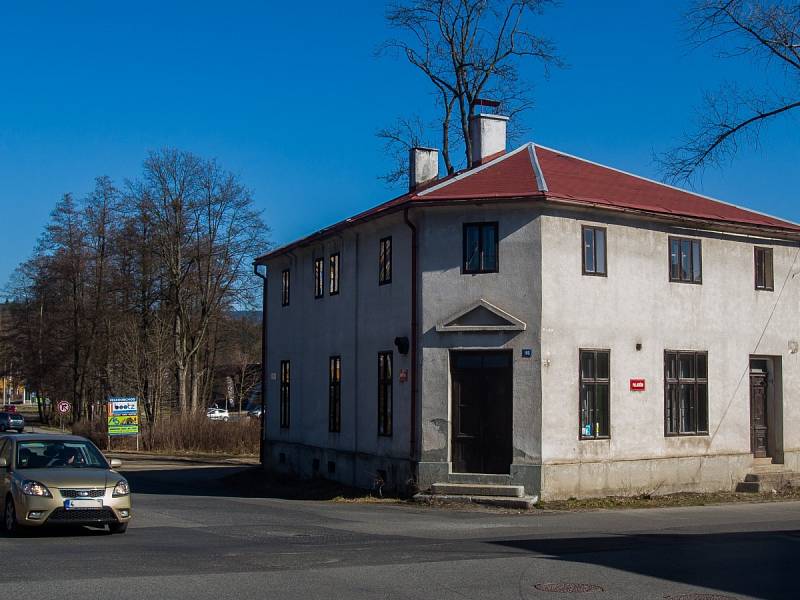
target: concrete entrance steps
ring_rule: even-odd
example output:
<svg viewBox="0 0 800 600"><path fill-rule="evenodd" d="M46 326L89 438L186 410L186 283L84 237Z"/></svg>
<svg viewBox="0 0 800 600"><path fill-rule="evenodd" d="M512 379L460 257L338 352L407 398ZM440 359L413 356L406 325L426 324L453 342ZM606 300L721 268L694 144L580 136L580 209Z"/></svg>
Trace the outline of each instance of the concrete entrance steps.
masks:
<svg viewBox="0 0 800 600"><path fill-rule="evenodd" d="M514 497L519 498L524 496L524 487L516 485L498 485L475 483L449 483L436 483L431 486L431 492L435 495L471 495L509 497Z"/></svg>
<svg viewBox="0 0 800 600"><path fill-rule="evenodd" d="M753 465L743 481L737 484L736 491L747 493L761 493L781 490L787 487L800 488L800 473L787 470L783 464L773 464L771 458L754 459Z"/></svg>
<svg viewBox="0 0 800 600"><path fill-rule="evenodd" d="M453 483L474 484L472 483L491 485L511 485L511 476L506 474L490 474L468 473L450 473L448 477L447 483Z"/></svg>
<svg viewBox="0 0 800 600"><path fill-rule="evenodd" d="M538 496L525 496L524 486L484 483L454 483L448 482L446 483L436 483L431 486L430 492L417 494L414 498L418 501L427 502L456 503L473 503L506 508L527 510L533 507L538 500Z"/></svg>

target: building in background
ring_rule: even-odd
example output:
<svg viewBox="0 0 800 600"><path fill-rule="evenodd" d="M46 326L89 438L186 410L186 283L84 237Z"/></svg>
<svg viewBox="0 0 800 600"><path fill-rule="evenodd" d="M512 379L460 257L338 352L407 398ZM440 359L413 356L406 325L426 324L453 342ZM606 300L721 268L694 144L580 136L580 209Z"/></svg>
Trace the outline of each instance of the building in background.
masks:
<svg viewBox="0 0 800 600"><path fill-rule="evenodd" d="M19 365L15 363L14 354L12 350L13 338L11 327L11 317L10 312L12 305L8 302L0 304L0 404L32 403L36 400L27 392L23 378L19 375Z"/></svg>

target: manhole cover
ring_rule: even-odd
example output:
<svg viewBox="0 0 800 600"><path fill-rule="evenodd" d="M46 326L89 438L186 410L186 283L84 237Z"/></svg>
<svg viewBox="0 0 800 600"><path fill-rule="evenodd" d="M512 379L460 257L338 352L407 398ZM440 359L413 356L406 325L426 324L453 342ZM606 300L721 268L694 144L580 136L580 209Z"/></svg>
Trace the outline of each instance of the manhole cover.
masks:
<svg viewBox="0 0 800 600"><path fill-rule="evenodd" d="M689 593L685 594L665 596L665 600L736 600L734 597L726 595L702 593Z"/></svg>
<svg viewBox="0 0 800 600"><path fill-rule="evenodd" d="M603 588L597 585L582 583L541 583L534 586L537 590L546 592L561 593L575 593L600 592L604 591Z"/></svg>

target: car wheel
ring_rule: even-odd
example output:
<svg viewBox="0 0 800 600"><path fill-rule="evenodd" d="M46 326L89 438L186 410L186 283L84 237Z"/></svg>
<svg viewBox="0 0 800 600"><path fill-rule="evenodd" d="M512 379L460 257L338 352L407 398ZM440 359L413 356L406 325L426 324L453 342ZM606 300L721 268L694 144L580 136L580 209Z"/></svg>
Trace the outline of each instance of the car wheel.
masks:
<svg viewBox="0 0 800 600"><path fill-rule="evenodd" d="M229 420L229 418L227 417L223 417L223 419L221 419L225 422L228 422Z"/></svg>
<svg viewBox="0 0 800 600"><path fill-rule="evenodd" d="M16 517L15 505L13 499L9 496L6 500L5 504L3 524L6 532L10 535L14 535L18 532L19 528Z"/></svg>
<svg viewBox="0 0 800 600"><path fill-rule="evenodd" d="M110 523L109 526L109 532L112 534L123 534L127 531L128 523Z"/></svg>

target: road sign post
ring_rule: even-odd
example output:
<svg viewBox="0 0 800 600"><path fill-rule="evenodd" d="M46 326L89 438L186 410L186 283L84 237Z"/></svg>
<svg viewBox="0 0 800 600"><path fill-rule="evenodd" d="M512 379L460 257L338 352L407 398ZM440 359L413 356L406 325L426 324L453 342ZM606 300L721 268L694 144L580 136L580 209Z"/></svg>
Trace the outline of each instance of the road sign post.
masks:
<svg viewBox="0 0 800 600"><path fill-rule="evenodd" d="M64 430L64 416L70 413L72 409L71 404L67 401L63 400L58 402L56 408L59 415L59 419L62 433Z"/></svg>

